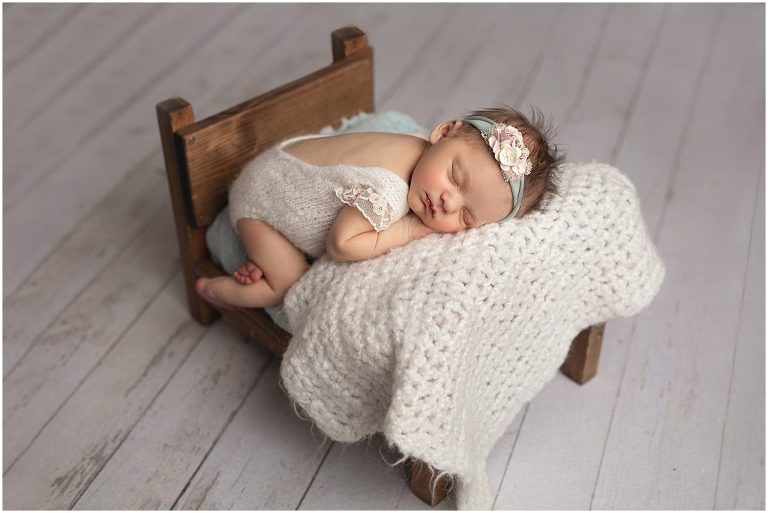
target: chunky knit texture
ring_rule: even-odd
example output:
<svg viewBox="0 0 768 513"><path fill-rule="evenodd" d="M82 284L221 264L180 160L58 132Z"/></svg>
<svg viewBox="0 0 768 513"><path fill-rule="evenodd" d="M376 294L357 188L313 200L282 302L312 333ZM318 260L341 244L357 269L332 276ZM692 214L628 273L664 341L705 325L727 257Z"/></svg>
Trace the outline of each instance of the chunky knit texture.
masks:
<svg viewBox="0 0 768 513"><path fill-rule="evenodd" d="M303 139L327 136L316 134L308 134L287 139L262 152L246 164L229 189L229 212L232 226L236 226L236 220L245 217L264 220L285 236L304 253L317 258L325 252L327 232L345 204L352 205L359 209L377 231L383 230L409 212L407 197L409 186L400 176L385 168L340 164L317 166L299 159L283 150L283 146Z"/></svg>
<svg viewBox="0 0 768 513"><path fill-rule="evenodd" d="M632 316L649 304L661 286L666 269L646 231L634 185L615 168L598 162L564 165L561 184L562 196L552 198L548 212L536 212L519 219L453 234L432 234L366 262L340 263L323 256L288 292L283 302L293 336L281 365L281 385L291 398L333 441L353 442L379 432L404 455L420 459L456 479L458 509L490 509L492 502L485 466L489 452L520 410L558 372L573 339L583 328L620 316Z"/></svg>

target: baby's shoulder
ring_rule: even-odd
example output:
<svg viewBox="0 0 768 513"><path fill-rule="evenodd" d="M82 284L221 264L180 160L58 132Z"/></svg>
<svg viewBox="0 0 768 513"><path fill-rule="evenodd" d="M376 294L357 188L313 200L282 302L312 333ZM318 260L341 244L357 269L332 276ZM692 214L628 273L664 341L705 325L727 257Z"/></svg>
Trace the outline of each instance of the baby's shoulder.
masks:
<svg viewBox="0 0 768 513"><path fill-rule="evenodd" d="M310 138L297 141L285 146L283 150L300 159L315 165L324 166L340 163L365 167L382 167L392 170L404 178L409 177L413 167L413 161L415 145L413 140L418 138L411 135L381 132L354 132L322 137Z"/></svg>

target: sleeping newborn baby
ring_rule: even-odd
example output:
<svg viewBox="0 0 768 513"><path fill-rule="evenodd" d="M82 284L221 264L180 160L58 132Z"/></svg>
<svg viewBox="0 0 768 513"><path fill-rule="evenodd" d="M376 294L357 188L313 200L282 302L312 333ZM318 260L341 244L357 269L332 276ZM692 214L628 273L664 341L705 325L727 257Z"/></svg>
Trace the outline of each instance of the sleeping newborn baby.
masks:
<svg viewBox="0 0 768 513"><path fill-rule="evenodd" d="M281 303L287 290L309 269L308 257L313 260L326 253L335 261L350 262L373 258L391 249L436 232L452 233L517 218L541 209L547 193L557 194L559 167L565 158L551 141L551 127L544 127L541 113L534 110L531 119L509 106L475 111L470 116L438 124L426 140L413 135L376 132L347 133L328 136L313 134L288 138L256 156L244 168L229 189L230 220L249 258L232 276L197 279L196 291L209 302L224 308L238 309L271 306Z"/></svg>

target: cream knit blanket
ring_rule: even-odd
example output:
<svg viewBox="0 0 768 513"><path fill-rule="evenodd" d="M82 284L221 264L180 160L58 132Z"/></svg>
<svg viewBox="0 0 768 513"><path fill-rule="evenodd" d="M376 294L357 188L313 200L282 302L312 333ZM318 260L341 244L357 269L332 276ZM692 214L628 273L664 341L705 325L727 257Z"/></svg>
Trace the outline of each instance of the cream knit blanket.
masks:
<svg viewBox="0 0 768 513"><path fill-rule="evenodd" d="M457 500L459 509L491 509L492 501L485 466L490 450L512 422L521 407L550 381L563 363L572 340L582 328L614 318L634 315L649 304L659 289L666 271L646 230L633 184L614 167L594 162L564 165L561 184L562 197L553 197L548 212L531 214L518 221L490 225L456 234L433 234L364 263L337 263L324 256L289 290L283 304L294 335L281 364L281 386L326 435L339 442L354 442L379 431L406 456L414 457L458 478Z"/></svg>

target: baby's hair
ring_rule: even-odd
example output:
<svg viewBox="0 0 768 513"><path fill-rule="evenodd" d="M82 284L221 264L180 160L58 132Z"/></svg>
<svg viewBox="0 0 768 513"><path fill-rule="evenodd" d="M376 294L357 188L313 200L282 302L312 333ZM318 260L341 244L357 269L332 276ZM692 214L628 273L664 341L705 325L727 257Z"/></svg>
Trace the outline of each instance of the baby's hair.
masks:
<svg viewBox="0 0 768 513"><path fill-rule="evenodd" d="M532 166L531 173L525 176L525 184L521 208L517 214L518 218L530 212L544 211L551 195L559 195L561 165L567 158L552 141L554 131L551 121L547 124L540 109L531 106L532 114L530 118L521 112L507 105L493 108L487 108L471 112L466 116L475 115L484 116L496 122L514 126L522 133L525 146L529 149ZM455 136L470 143L481 145L489 151L490 149L476 128L464 122L455 132Z"/></svg>

